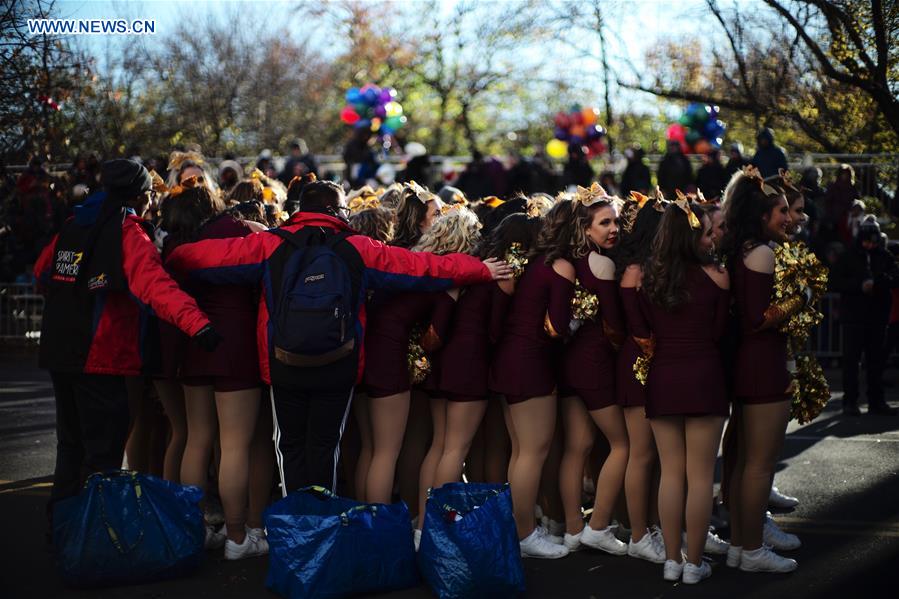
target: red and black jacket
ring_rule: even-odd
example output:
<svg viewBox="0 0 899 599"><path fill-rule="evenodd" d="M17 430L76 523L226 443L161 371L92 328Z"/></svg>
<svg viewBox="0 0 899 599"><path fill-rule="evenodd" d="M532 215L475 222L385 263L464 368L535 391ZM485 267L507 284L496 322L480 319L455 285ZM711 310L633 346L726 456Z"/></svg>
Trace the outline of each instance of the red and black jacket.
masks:
<svg viewBox="0 0 899 599"><path fill-rule="evenodd" d="M61 372L118 375L140 375L144 370L146 337L151 333L153 313L192 336L210 322L190 295L182 291L164 269L158 252L144 228L145 221L133 215L126 215L121 224L121 270L89 277L77 276L86 265L80 263L87 254L85 245L90 229L71 218L41 253L34 267L35 275L47 296L43 315L39 363L42 368ZM108 282L121 279L121 288ZM118 244L118 235L109 239Z"/></svg>
<svg viewBox="0 0 899 599"><path fill-rule="evenodd" d="M338 381L323 368L315 373L323 384L354 384L360 381L364 366L365 299L369 289L437 291L492 280L489 269L476 258L463 254L437 255L389 246L365 236L352 234L335 247L335 252L344 257L354 279L358 280L355 322L358 354L354 354L352 365L354 372L349 381ZM279 267L290 248L282 238L269 232L259 232L242 238L206 240L177 247L166 261L166 266L174 272L188 274L211 283L253 284L262 286L257 324L257 342L261 374L266 383L271 384L274 370L280 385L284 379L280 375L290 376L275 358L271 341L273 326L270 317L274 304L274 285L280 277ZM335 232L353 232L348 225L339 219L324 214L297 212L282 228L293 233L305 227L320 227Z"/></svg>

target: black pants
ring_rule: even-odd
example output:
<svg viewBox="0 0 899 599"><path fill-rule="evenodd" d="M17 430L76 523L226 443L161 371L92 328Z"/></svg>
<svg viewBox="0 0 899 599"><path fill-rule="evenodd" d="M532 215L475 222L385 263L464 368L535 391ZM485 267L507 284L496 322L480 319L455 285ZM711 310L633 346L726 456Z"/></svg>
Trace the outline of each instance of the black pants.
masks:
<svg viewBox="0 0 899 599"><path fill-rule="evenodd" d="M844 405L857 405L859 393L859 365L863 353L865 357L868 406L884 404L883 371L885 362L884 349L886 333L886 323L876 324L843 324L843 356L842 361L843 371Z"/></svg>
<svg viewBox="0 0 899 599"><path fill-rule="evenodd" d="M274 415L276 456L280 473L283 495L309 485L319 485L336 493L340 443L352 401L353 388L330 391L303 391L272 385L271 390Z"/></svg>
<svg viewBox="0 0 899 599"><path fill-rule="evenodd" d="M87 476L95 472L121 468L129 426L129 408L124 378L120 376L50 372L55 392L56 414L57 452L53 484L47 512L52 513L52 506L55 502L78 494Z"/></svg>

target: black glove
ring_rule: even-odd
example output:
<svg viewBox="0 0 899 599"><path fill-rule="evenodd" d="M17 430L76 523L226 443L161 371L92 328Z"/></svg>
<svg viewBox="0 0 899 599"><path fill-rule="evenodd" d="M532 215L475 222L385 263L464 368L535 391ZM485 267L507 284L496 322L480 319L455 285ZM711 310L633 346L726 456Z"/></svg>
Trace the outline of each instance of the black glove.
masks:
<svg viewBox="0 0 899 599"><path fill-rule="evenodd" d="M193 338L202 349L207 352L213 352L223 339L213 327L211 324L206 324L199 332L195 334Z"/></svg>

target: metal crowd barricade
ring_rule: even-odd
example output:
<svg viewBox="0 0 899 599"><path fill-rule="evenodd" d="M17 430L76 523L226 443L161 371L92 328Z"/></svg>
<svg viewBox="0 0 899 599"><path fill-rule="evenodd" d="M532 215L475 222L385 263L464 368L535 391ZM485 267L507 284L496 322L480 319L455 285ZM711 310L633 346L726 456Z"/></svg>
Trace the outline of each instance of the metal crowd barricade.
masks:
<svg viewBox="0 0 899 599"><path fill-rule="evenodd" d="M34 284L26 283L0 283L0 341L18 343L35 343L39 342L44 302L44 297L38 293Z"/></svg>

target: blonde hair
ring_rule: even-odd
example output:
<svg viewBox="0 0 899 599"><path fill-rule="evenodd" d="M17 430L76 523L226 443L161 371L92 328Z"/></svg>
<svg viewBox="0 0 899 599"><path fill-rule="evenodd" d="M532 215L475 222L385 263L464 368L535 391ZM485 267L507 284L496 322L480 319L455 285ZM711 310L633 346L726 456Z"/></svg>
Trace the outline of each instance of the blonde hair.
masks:
<svg viewBox="0 0 899 599"><path fill-rule="evenodd" d="M472 254L480 240L480 223L474 212L464 207L457 207L437 216L432 226L423 234L418 242L412 249L416 251L429 252L440 255L450 253L461 253Z"/></svg>

